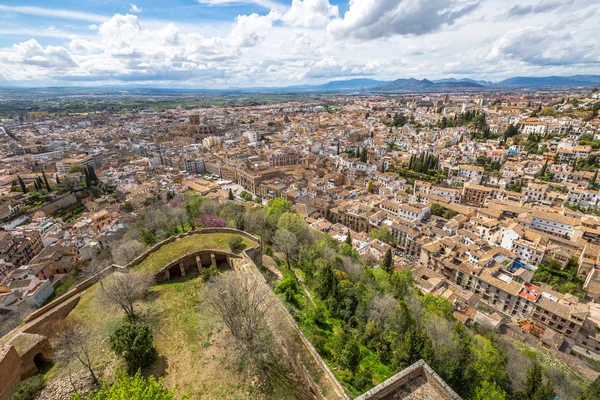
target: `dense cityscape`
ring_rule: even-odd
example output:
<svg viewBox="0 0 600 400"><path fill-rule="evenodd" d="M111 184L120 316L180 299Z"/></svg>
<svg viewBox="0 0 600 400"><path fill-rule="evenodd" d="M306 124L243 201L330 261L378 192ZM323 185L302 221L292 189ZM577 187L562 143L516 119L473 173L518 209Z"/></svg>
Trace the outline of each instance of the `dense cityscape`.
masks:
<svg viewBox="0 0 600 400"><path fill-rule="evenodd" d="M499 4L483 0L174 0L165 5L147 0L128 2L25 1L0 3L0 400L288 400L600 400L600 88L597 1L508 0Z"/></svg>

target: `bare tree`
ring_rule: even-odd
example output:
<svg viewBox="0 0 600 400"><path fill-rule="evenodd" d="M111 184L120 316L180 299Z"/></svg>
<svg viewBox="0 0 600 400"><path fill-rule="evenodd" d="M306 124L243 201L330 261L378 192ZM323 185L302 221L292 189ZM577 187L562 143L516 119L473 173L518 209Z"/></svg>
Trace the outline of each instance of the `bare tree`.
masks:
<svg viewBox="0 0 600 400"><path fill-rule="evenodd" d="M123 240L118 242L116 246L112 247L111 252L113 261L119 265L125 265L133 259L142 253L145 249L144 245L138 241Z"/></svg>
<svg viewBox="0 0 600 400"><path fill-rule="evenodd" d="M94 384L98 383L98 380L93 369L93 362L91 358L91 340L89 331L81 321L74 319L68 319L62 323L56 337L55 351L53 357L56 362L65 363L69 369L69 378L74 389L77 393L77 389L73 383L70 362L75 359L79 361L89 372L92 378Z"/></svg>
<svg viewBox="0 0 600 400"><path fill-rule="evenodd" d="M149 230L154 232L163 227L169 223L169 219L162 210L158 207L153 207L146 212L141 222L141 227Z"/></svg>
<svg viewBox="0 0 600 400"><path fill-rule="evenodd" d="M0 315L0 337L4 336L11 331L19 326L32 311L12 311L4 316Z"/></svg>
<svg viewBox="0 0 600 400"><path fill-rule="evenodd" d="M234 274L222 274L211 279L206 289L206 303L216 314L220 316L235 338L243 347L248 348L254 345L255 337L265 323L264 313L266 308L268 296L268 292L245 276L239 277Z"/></svg>
<svg viewBox="0 0 600 400"><path fill-rule="evenodd" d="M86 279L92 277L111 265L113 262L111 251L107 248L105 248L100 251L96 252L88 262L81 263L78 267L78 279Z"/></svg>
<svg viewBox="0 0 600 400"><path fill-rule="evenodd" d="M116 272L100 282L99 296L98 300L103 303L109 305L118 305L126 314L127 318L131 321L136 321L136 316L134 306L135 302L143 297L148 293L149 287L154 284L154 279L151 275L138 272L131 271L127 273Z"/></svg>
<svg viewBox="0 0 600 400"><path fill-rule="evenodd" d="M273 243L276 250L281 252L285 254L288 268L291 268L290 262L290 258L294 256L299 251L299 245L298 240L295 234L286 229L280 229L276 231L274 236Z"/></svg>
<svg viewBox="0 0 600 400"><path fill-rule="evenodd" d="M305 385L289 359L285 357L267 323L267 314L271 308L272 295L266 286L246 276L239 276L231 272L214 277L207 284L203 302L214 312L219 315L232 334L256 375L260 379L262 390L276 398L302 399L309 398ZM295 354L288 354L293 359Z"/></svg>
<svg viewBox="0 0 600 400"><path fill-rule="evenodd" d="M373 320L378 326L383 326L384 322L393 314L398 304L398 300L394 299L394 297L388 294L383 294L377 291L373 296L371 301L369 305L369 312L368 310L369 319Z"/></svg>

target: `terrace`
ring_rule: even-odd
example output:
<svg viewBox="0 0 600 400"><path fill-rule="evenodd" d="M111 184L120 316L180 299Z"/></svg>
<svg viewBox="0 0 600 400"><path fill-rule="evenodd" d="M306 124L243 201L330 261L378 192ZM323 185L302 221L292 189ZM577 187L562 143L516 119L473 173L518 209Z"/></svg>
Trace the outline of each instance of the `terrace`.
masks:
<svg viewBox="0 0 600 400"><path fill-rule="evenodd" d="M539 299L540 295L539 287L530 283L525 283L519 292L519 296L520 296L532 302L536 302Z"/></svg>

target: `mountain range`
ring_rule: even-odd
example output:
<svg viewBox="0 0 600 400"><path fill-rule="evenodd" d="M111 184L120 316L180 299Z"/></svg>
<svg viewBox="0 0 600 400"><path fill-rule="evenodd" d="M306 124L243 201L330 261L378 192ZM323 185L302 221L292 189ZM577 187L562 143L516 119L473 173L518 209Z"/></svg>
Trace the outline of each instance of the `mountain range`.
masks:
<svg viewBox="0 0 600 400"><path fill-rule="evenodd" d="M491 89L545 88L558 87L591 86L600 86L600 75L574 75L576 76L515 77L496 82L481 80L448 78L435 80L409 78L390 81L385 81L370 79L356 79L332 81L322 85L312 85L292 86L281 88L270 88L267 90L314 91L349 91L372 92L419 92L462 91L473 91Z"/></svg>

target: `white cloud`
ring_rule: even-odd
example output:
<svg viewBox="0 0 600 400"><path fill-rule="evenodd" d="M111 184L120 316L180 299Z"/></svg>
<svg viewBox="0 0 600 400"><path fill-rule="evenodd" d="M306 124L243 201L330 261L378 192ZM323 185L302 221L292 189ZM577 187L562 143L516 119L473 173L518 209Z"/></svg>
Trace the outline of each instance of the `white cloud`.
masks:
<svg viewBox="0 0 600 400"><path fill-rule="evenodd" d="M13 48L15 54L20 57L12 60L17 61L27 65L33 65L45 68L61 69L75 67L77 64L65 48L60 46L48 46L44 48L34 39L14 45Z"/></svg>
<svg viewBox="0 0 600 400"><path fill-rule="evenodd" d="M0 4L0 10L9 13L25 14L30 15L77 20L96 22L102 22L107 20L109 18L102 15L75 11L50 8L46 8L30 6L9 6Z"/></svg>
<svg viewBox="0 0 600 400"><path fill-rule="evenodd" d="M282 16L277 12L272 10L268 15L262 16L255 13L248 15L238 15L235 25L229 36L229 38L234 46L241 47L251 47L257 45L266 36L267 32L272 26L273 22L279 19Z"/></svg>
<svg viewBox="0 0 600 400"><path fill-rule="evenodd" d="M138 13L142 12L142 8L139 7L134 4L130 4L130 7L129 12L134 13Z"/></svg>
<svg viewBox="0 0 600 400"><path fill-rule="evenodd" d="M282 5L273 0L197 0L199 4L214 6L232 6L250 4L254 4L262 7L268 9L280 10L283 8Z"/></svg>
<svg viewBox="0 0 600 400"><path fill-rule="evenodd" d="M460 0L350 0L349 7L343 18L339 18L330 22L327 29L330 34L338 39L349 36L360 39L373 39L397 35L422 35L436 31L455 22L460 18L474 11L478 6L478 2L467 2Z"/></svg>
<svg viewBox="0 0 600 400"><path fill-rule="evenodd" d="M290 25L300 27L321 27L327 25L331 17L339 17L339 8L330 4L328 0L292 0L292 4L289 10L283 15L282 20Z"/></svg>
<svg viewBox="0 0 600 400"><path fill-rule="evenodd" d="M600 64L600 46L596 40L587 41L574 37L571 32L550 31L543 28L534 28L530 27L509 31L495 42L487 59L493 61L508 59L525 62L534 65L555 65L592 64Z"/></svg>
<svg viewBox="0 0 600 400"><path fill-rule="evenodd" d="M507 12L520 0L507 0L503 8L483 0L478 8L469 9L470 0L443 0L426 2L422 0L351 0L349 11L342 16L330 0L288 0L289 5L269 12L237 16L234 20L197 23L164 21L135 15L115 15L105 20L72 25L52 20L42 26L27 26L28 20L15 11L1 16L0 35L19 38L0 50L0 83L57 84L114 84L134 82L159 86L223 87L274 86L316 83L355 77L370 77L379 79L462 77L499 80L512 75L597 74L600 69L597 16L600 6L592 0L579 0L559 11L560 18L549 21L546 13L531 13L525 17L506 18ZM64 46L47 46L46 38L68 38ZM216 5L234 5L233 0L201 0ZM239 0L234 4L266 4L266 0Z"/></svg>
<svg viewBox="0 0 600 400"><path fill-rule="evenodd" d="M515 16L521 16L525 15L534 14L545 13L553 11L564 6L573 4L575 0L543 0L538 3L529 5L523 4L518 4L511 7L508 12L508 17Z"/></svg>

